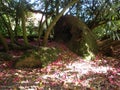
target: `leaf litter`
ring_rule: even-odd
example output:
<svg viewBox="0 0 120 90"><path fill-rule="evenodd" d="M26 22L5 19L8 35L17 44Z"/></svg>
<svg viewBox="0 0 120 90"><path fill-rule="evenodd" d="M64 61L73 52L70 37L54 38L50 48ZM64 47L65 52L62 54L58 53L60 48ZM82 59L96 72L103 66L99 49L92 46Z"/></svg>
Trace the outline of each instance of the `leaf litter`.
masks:
<svg viewBox="0 0 120 90"><path fill-rule="evenodd" d="M96 56L96 59L92 61L88 61L84 60L72 52L66 47L62 44L57 44L55 43L51 44L50 42L49 47L55 46L53 47L57 47L61 49L61 52L56 60L45 67L41 69L42 68L28 69L18 69L10 68L11 62L0 62L0 90L9 90L13 89L18 90L120 90L120 59L117 58L107 57L103 55L100 55Z"/></svg>

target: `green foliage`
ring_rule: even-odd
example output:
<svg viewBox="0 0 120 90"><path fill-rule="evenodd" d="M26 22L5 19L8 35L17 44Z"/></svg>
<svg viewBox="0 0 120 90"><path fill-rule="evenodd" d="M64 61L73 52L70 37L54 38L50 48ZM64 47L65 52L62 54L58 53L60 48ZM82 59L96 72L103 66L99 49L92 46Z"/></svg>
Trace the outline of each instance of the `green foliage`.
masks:
<svg viewBox="0 0 120 90"><path fill-rule="evenodd" d="M4 17L9 25L9 26L14 27L17 25L18 25L16 30L17 34L18 35L22 36L23 35L21 25L20 26L21 22L20 18L22 13L22 8L25 12L25 15L30 18L32 15L31 10L28 14L29 7L28 9L28 5L30 8L34 8L36 7L40 9L37 11L41 11L44 15L45 13L46 18L44 18L49 20L46 20L45 21L47 24L46 25L46 30L48 26L48 23L50 25L49 21L50 19L51 22L53 18L54 19L67 4L70 3L70 0L64 0L58 1L60 0L55 0L47 1L41 0L38 2L30 2L30 0L2 0L0 3L0 23L0 32L5 35L9 34L8 33L7 28L5 23L2 19L1 16L6 16L8 17ZM98 25L106 24L106 26L108 26L107 22L114 20L116 21L120 19L119 16L120 16L119 7L119 0L114 0L116 1L110 0L79 0L78 2L68 9L66 11L64 14L70 14L78 17L82 19L88 25L90 29L95 29L93 28L100 26ZM37 31L33 29L34 25L28 24L27 28L28 26L27 34L33 35L34 33L35 35L39 32L35 32ZM7 19L9 16L10 21L7 20ZM30 23L28 21L28 19L26 23ZM112 33L112 35L117 35L113 33ZM14 29L13 32L14 34ZM34 12L34 9L33 10ZM43 11L45 12L42 12ZM118 39L118 36L117 37Z"/></svg>
<svg viewBox="0 0 120 90"><path fill-rule="evenodd" d="M120 21L119 20L117 21L109 21L109 22L98 27L93 30L95 31L93 31L96 36L97 39L105 39L110 38L114 40L120 40Z"/></svg>
<svg viewBox="0 0 120 90"><path fill-rule="evenodd" d="M17 26L17 34L18 36L22 36L23 35L21 26Z"/></svg>
<svg viewBox="0 0 120 90"><path fill-rule="evenodd" d="M7 33L4 31L7 29L5 29L1 18L0 20L0 32L2 35L6 35Z"/></svg>
<svg viewBox="0 0 120 90"><path fill-rule="evenodd" d="M29 22L29 26L27 26L27 33L30 35L32 35L36 33L34 29L34 23L33 22Z"/></svg>
<svg viewBox="0 0 120 90"><path fill-rule="evenodd" d="M32 52L26 52L20 59L16 64L15 67L18 68L32 68L43 67L47 65L51 62L55 60L57 57L59 53L59 50L56 48L41 47L41 48L37 50L33 50Z"/></svg>

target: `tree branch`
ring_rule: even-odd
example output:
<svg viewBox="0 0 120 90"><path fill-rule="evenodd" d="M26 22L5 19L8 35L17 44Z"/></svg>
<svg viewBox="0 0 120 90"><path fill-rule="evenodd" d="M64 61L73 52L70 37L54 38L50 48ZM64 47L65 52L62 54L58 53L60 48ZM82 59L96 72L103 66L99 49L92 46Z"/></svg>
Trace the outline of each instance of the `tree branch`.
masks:
<svg viewBox="0 0 120 90"><path fill-rule="evenodd" d="M53 15L53 12L46 12L39 10L35 10L28 6L27 5L27 9L31 12L36 13L40 13L49 15Z"/></svg>

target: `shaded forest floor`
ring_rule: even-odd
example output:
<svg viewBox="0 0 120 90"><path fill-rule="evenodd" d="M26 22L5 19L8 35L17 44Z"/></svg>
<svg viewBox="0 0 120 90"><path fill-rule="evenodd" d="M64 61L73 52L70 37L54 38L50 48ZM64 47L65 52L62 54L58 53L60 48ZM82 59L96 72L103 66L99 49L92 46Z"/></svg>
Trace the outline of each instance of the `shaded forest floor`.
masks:
<svg viewBox="0 0 120 90"><path fill-rule="evenodd" d="M62 44L54 43L56 42L52 42L48 44L48 47L57 47L62 50L61 51L58 56L56 60L54 62L50 63L45 67L41 69L42 68L28 69L16 69L11 67L12 62L10 61L4 60L0 60L0 90L120 90L120 60L119 58L107 57L103 55L97 55L95 60L89 61L83 60L83 59L72 52L66 47ZM21 51L11 51L7 54L9 54L15 57L20 57L18 56L23 54L23 52Z"/></svg>

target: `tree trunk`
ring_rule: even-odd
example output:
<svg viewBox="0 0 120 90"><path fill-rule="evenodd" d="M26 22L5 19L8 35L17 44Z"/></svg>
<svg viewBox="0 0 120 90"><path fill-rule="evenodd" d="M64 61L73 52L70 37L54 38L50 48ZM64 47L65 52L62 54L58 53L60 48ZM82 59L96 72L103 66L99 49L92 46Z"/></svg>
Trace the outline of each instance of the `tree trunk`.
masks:
<svg viewBox="0 0 120 90"><path fill-rule="evenodd" d="M14 35L16 42L18 38L17 37L18 35L19 23L20 25L19 21L20 23L19 16L18 18L16 14L15 22L15 26L14 31L15 37Z"/></svg>
<svg viewBox="0 0 120 90"><path fill-rule="evenodd" d="M98 51L97 43L96 42L96 38L95 40L94 36L90 30L82 21L75 17L73 16L68 15L61 17L57 23L56 22L55 31L55 41L61 41L65 43L69 48L71 50L81 56L86 57L92 58L94 57L94 53L95 55Z"/></svg>
<svg viewBox="0 0 120 90"><path fill-rule="evenodd" d="M99 41L98 42L99 49L102 54L108 56L110 56L115 57L113 56L119 57L120 59L120 40L116 40L108 39L107 40ZM115 54L116 54L117 55L115 55Z"/></svg>
<svg viewBox="0 0 120 90"><path fill-rule="evenodd" d="M14 34L11 26L11 22L9 16L7 16L8 18L8 23L9 21L8 25L8 29L10 36L9 34L11 41L12 46L14 49L13 43L14 45Z"/></svg>
<svg viewBox="0 0 120 90"><path fill-rule="evenodd" d="M0 34L0 40L3 45L3 46L5 50L6 51L10 50L9 49L4 37L3 38L2 34Z"/></svg>
<svg viewBox="0 0 120 90"><path fill-rule="evenodd" d="M74 0L72 1L59 13L52 22L48 28L46 34L45 32L44 42L43 40L43 45L46 46L49 35L51 31L55 25L56 23L63 14L68 8L80 0Z"/></svg>
<svg viewBox="0 0 120 90"><path fill-rule="evenodd" d="M29 46L28 40L27 37L26 26L25 22L26 23L25 19L26 21L25 14L25 13L22 7L21 8L22 12L21 10L22 15L21 13L22 24L23 36L24 41L25 45L25 46Z"/></svg>
<svg viewBox="0 0 120 90"><path fill-rule="evenodd" d="M8 31L8 35L9 35L11 41L11 45L15 44L14 43L14 34L12 30L11 24L9 18L10 17L6 15L6 16L8 20L7 22L6 19L4 16L1 16L2 19L5 26Z"/></svg>
<svg viewBox="0 0 120 90"><path fill-rule="evenodd" d="M43 33L44 27L43 27L47 19L46 17L46 20L43 22L42 23L44 15L43 14L40 22L39 21L38 33L38 43L39 47L41 44L40 40L41 36Z"/></svg>

